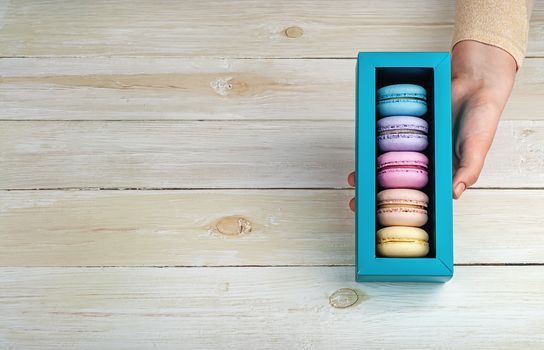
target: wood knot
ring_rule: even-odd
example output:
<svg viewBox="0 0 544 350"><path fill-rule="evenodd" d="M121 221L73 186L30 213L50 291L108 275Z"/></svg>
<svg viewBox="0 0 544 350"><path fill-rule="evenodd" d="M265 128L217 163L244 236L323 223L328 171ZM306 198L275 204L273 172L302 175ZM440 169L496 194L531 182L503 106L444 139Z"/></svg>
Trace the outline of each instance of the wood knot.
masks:
<svg viewBox="0 0 544 350"><path fill-rule="evenodd" d="M528 128L524 128L521 132L521 136L523 137L527 137L535 133L536 131L533 129Z"/></svg>
<svg viewBox="0 0 544 350"><path fill-rule="evenodd" d="M222 96L237 95L242 95L247 92L249 88L248 84L242 81L237 80L231 77L227 77L225 78L219 78L215 80L210 83L210 87L218 94Z"/></svg>
<svg viewBox="0 0 544 350"><path fill-rule="evenodd" d="M222 291L227 292L230 290L230 283L228 282L224 282L219 285L219 289Z"/></svg>
<svg viewBox="0 0 544 350"><path fill-rule="evenodd" d="M251 232L252 228L251 222L245 218L241 216L228 216L220 219L213 225L212 230L227 236L234 236L246 234Z"/></svg>
<svg viewBox="0 0 544 350"><path fill-rule="evenodd" d="M364 294L356 289L346 288L341 288L332 293L329 298L329 303L332 307L337 308L347 308L352 306L363 300L364 300Z"/></svg>
<svg viewBox="0 0 544 350"><path fill-rule="evenodd" d="M284 35L289 38L297 38L301 37L304 33L303 29L297 26L293 26L286 28L284 31Z"/></svg>

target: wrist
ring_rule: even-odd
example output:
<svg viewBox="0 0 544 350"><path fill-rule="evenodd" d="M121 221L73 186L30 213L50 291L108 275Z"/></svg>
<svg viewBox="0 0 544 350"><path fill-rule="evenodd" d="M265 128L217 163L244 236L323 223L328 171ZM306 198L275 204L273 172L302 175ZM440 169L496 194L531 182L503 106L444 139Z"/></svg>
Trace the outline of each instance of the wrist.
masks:
<svg viewBox="0 0 544 350"><path fill-rule="evenodd" d="M501 48L476 41L470 40L466 40L458 43L453 47L452 54L452 79L482 80L484 82L513 82L517 71L517 65L513 56Z"/></svg>
<svg viewBox="0 0 544 350"><path fill-rule="evenodd" d="M452 57L452 88L457 96L474 97L478 96L490 103L497 105L498 108L502 110L511 92L515 79L517 66L513 57L505 51L497 47L474 41L469 40L460 42L453 48Z"/></svg>

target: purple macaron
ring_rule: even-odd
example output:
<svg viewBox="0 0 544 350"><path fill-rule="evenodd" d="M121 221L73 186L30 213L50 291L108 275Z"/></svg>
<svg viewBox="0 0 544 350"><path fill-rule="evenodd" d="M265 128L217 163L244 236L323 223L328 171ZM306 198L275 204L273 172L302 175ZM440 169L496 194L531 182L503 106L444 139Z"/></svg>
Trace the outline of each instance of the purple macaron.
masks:
<svg viewBox="0 0 544 350"><path fill-rule="evenodd" d="M428 145L428 123L422 118L410 116L393 116L380 119L377 123L378 133L378 146L382 152L397 151L422 151L426 149Z"/></svg>

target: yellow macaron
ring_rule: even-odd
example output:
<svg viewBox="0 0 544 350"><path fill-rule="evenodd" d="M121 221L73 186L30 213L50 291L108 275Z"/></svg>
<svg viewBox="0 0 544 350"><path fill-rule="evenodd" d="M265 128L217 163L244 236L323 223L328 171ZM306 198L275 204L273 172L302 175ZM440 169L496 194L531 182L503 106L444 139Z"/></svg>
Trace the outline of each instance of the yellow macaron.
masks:
<svg viewBox="0 0 544 350"><path fill-rule="evenodd" d="M383 257L425 257L429 252L429 236L427 232L421 228L404 226L388 226L377 231L377 254Z"/></svg>

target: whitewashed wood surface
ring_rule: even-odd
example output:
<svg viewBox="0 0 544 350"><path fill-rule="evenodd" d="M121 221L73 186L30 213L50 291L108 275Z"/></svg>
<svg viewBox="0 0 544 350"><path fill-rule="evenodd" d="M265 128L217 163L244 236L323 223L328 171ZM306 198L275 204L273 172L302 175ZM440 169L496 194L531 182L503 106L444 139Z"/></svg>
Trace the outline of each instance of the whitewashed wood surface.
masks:
<svg viewBox="0 0 544 350"><path fill-rule="evenodd" d="M353 120L355 94L354 77L356 59L244 59L222 58L110 58L85 57L81 58L7 58L0 60L0 96L2 100L0 120L227 120L249 119L254 120L288 119L311 120ZM544 93L541 87L544 83L544 61L540 58L527 58L518 76L512 96L502 116L502 120L544 120Z"/></svg>
<svg viewBox="0 0 544 350"><path fill-rule="evenodd" d="M346 176L354 167L354 122L334 120L303 120L299 121L269 120L261 121L3 121L0 135L0 189L70 188L249 188L333 188L346 187ZM544 188L544 121L513 120L501 122L493 146L477 187Z"/></svg>
<svg viewBox="0 0 544 350"><path fill-rule="evenodd" d="M353 267L278 267L156 268L1 268L3 282L0 286L3 307L0 328L6 334L3 340L23 348L147 349L154 348L179 349L353 349L357 348L372 349L541 349L544 342L542 308L544 266L457 266L455 278L447 284L381 283L356 284L353 280ZM341 288L351 288L345 298L330 298ZM352 303L349 308L337 308Z"/></svg>
<svg viewBox="0 0 544 350"><path fill-rule="evenodd" d="M0 0L0 349L403 349L544 349L544 29L544 4L536 0L531 23L528 54L479 182L454 204L456 272L448 284L354 283L353 215L346 205L354 190L347 188L346 175L354 166L354 59L358 50L448 50L453 26L454 0L225 1L31 1Z"/></svg>
<svg viewBox="0 0 544 350"><path fill-rule="evenodd" d="M1 56L153 56L260 57L354 57L357 51L364 50L370 51L391 50L411 51L448 50L453 28L454 0L420 0L416 2L400 0L384 1L375 0L303 1L278 0L273 2L244 0L224 1L172 1L126 0L65 1L55 0L41 1L25 0L15 1L3 0L5 11L0 32ZM544 4L535 0L528 53L531 57L544 54L542 36L544 21Z"/></svg>
<svg viewBox="0 0 544 350"><path fill-rule="evenodd" d="M0 257L0 266L221 266L257 265L354 265L353 214L346 209L346 204L353 194L352 190L209 190L111 191L0 191L0 237L4 250ZM492 263L533 264L541 263L544 246L543 225L544 190L469 190L463 200L455 202L455 262L462 264L488 264ZM519 205L524 202L531 205Z"/></svg>

